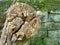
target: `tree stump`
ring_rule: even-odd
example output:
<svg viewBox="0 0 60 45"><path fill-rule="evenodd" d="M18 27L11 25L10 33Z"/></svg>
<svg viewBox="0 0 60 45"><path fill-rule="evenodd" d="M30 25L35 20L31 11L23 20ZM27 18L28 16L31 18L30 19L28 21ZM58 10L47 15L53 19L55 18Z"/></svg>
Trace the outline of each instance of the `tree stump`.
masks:
<svg viewBox="0 0 60 45"><path fill-rule="evenodd" d="M38 31L40 27L41 23L40 19L38 18L36 12L32 7L27 4L23 3L19 3L17 2L11 6L8 11L6 15L6 20L2 31L1 40L1 45L12 45L13 42L17 42L18 41L23 42L26 41L25 43L27 44L26 45L28 44L26 42L30 39L29 38L35 35ZM24 45L25 45L25 44L24 44Z"/></svg>

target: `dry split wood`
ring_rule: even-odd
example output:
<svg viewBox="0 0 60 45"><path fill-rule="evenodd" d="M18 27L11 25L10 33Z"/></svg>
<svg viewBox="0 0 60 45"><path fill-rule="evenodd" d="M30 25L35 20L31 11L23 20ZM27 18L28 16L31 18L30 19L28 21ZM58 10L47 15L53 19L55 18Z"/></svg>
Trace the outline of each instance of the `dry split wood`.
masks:
<svg viewBox="0 0 60 45"><path fill-rule="evenodd" d="M40 19L38 18L36 12L32 7L27 4L23 3L20 3L16 2L15 4L10 7L6 17L5 25L4 25L1 37L1 45L5 45L7 42L7 45L11 45L12 43L12 41L21 40L25 41L22 39L24 38L29 39L31 37L35 35L38 31L40 27L41 23Z"/></svg>

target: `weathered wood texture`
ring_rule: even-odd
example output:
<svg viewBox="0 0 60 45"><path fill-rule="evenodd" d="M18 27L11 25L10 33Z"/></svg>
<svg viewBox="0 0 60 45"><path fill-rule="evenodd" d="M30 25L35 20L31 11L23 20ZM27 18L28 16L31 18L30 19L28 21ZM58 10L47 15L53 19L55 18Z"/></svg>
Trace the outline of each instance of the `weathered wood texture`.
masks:
<svg viewBox="0 0 60 45"><path fill-rule="evenodd" d="M22 41L22 42L26 40L35 35L40 27L41 23L40 19L38 18L35 10L30 6L24 3L16 3L10 7L7 14L5 23L2 31L1 40L1 45L6 45L4 44L8 45L12 45L12 42L18 41Z"/></svg>

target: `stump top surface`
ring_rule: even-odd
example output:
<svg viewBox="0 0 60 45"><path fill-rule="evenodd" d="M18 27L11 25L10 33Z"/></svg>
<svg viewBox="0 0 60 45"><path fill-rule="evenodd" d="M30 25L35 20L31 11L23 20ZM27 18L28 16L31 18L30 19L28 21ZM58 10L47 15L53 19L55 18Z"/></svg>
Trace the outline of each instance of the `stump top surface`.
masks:
<svg viewBox="0 0 60 45"><path fill-rule="evenodd" d="M40 28L40 24L41 23L38 17L36 16L37 15L35 11L34 8L31 7L31 6L29 6L28 4L25 4L25 3L16 3L14 4L9 8L9 12L7 13L7 18L6 18L9 21L9 25L11 25L9 26L11 28L10 30L14 30L12 31L13 32L16 38L20 39L23 38L24 36L26 36L26 38L30 38L31 36L35 35L35 34L38 30ZM11 27L12 25L13 27ZM19 18L19 21L18 21ZM17 22L16 21L17 20ZM19 22L20 21L20 22ZM18 24L17 23L18 23ZM14 37L14 36L13 36Z"/></svg>

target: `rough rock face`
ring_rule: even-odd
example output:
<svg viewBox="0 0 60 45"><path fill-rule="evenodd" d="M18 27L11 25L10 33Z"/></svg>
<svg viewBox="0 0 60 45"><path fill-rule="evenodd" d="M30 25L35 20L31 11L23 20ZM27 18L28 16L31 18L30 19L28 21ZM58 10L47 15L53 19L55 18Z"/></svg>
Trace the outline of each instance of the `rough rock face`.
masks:
<svg viewBox="0 0 60 45"><path fill-rule="evenodd" d="M6 19L8 21L7 24L6 28L8 28L5 30L9 30L7 31L13 34L12 36L12 40L21 40L25 37L27 39L31 37L36 34L39 28L40 28L41 22L39 18L38 18L36 13L34 9L30 6L24 3L15 3L15 4L11 6L7 14Z"/></svg>

